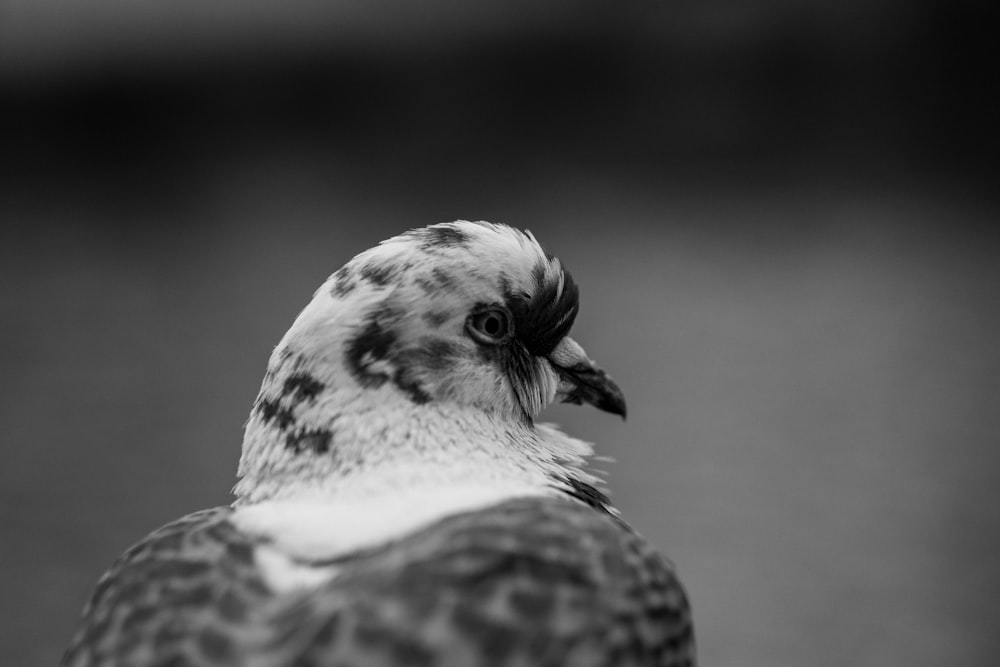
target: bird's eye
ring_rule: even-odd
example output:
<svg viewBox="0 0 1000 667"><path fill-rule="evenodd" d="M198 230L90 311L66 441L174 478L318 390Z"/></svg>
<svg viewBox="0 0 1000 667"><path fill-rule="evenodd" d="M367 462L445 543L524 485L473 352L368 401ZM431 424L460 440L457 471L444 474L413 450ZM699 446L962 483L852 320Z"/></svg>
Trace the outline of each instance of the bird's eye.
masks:
<svg viewBox="0 0 1000 667"><path fill-rule="evenodd" d="M497 308L493 308L471 314L467 322L467 329L475 340L485 343L497 343L507 338L511 331L511 322L509 314L504 310Z"/></svg>

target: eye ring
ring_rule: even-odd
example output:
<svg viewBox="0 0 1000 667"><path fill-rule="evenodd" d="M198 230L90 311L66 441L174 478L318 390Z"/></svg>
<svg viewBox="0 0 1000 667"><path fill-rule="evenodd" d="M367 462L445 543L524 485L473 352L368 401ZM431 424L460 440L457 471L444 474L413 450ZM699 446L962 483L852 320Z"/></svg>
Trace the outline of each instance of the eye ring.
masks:
<svg viewBox="0 0 1000 667"><path fill-rule="evenodd" d="M489 344L498 344L508 339L513 334L512 318L507 310L496 306L492 306L472 313L467 320L466 329L473 338L479 342Z"/></svg>

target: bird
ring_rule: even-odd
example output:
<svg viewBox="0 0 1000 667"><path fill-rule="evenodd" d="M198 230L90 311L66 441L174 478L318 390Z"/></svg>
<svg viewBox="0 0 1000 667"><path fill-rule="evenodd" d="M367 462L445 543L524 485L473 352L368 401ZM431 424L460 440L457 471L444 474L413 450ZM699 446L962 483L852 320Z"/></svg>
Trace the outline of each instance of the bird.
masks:
<svg viewBox="0 0 1000 667"><path fill-rule="evenodd" d="M588 468L594 446L536 418L551 403L586 404L625 418L623 391L569 334L579 311L579 288L561 261L543 249L533 234L504 224L459 220L408 230L356 255L324 281L274 349L245 427L232 505L195 512L158 529L126 551L97 582L61 662L65 667L332 666L695 666L696 652L691 605L673 564L627 523L611 502L602 477Z"/></svg>

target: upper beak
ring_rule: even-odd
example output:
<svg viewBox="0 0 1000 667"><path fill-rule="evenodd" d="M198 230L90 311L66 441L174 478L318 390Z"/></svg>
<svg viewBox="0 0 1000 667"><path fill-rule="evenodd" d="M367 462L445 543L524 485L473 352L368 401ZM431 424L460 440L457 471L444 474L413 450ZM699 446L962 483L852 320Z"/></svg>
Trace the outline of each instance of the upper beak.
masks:
<svg viewBox="0 0 1000 667"><path fill-rule="evenodd" d="M556 397L565 403L581 404L585 402L605 411L619 415L624 419L626 415L626 407L624 395L619 387L605 372L589 359L581 346L566 335L547 358L560 378Z"/></svg>

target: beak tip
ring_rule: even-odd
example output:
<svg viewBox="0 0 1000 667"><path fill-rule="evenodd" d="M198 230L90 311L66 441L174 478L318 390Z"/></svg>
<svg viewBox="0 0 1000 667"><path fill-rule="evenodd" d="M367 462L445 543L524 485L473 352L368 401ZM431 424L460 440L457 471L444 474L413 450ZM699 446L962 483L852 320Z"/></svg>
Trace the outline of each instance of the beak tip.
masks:
<svg viewBox="0 0 1000 667"><path fill-rule="evenodd" d="M627 413L625 397L619 386L600 368L587 358L582 349L578 349L575 354L561 355L569 358L549 358L552 365L566 388L561 397L562 402L580 405L586 403L600 410L618 415L625 421ZM570 340L572 344L578 346Z"/></svg>
<svg viewBox="0 0 1000 667"><path fill-rule="evenodd" d="M612 394L604 401L598 407L603 410L621 417L624 422L627 418L627 406L623 395L616 385L615 387L617 391Z"/></svg>
<svg viewBox="0 0 1000 667"><path fill-rule="evenodd" d="M592 378L577 387L578 394L574 397L578 403L583 402L588 403L600 410L620 416L625 421L627 414L627 409L625 397L619 386L602 371L597 371Z"/></svg>

